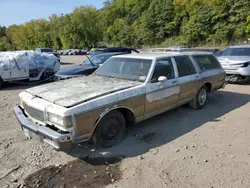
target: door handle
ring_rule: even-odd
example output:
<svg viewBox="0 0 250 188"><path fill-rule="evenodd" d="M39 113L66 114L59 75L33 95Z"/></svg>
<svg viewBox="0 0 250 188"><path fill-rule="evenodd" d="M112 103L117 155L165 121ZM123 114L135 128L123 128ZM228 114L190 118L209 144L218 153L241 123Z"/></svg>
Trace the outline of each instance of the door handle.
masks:
<svg viewBox="0 0 250 188"><path fill-rule="evenodd" d="M173 83L171 84L177 84L179 82L176 80L171 82Z"/></svg>
<svg viewBox="0 0 250 188"><path fill-rule="evenodd" d="M201 77L198 75L195 76L196 80L197 79Z"/></svg>

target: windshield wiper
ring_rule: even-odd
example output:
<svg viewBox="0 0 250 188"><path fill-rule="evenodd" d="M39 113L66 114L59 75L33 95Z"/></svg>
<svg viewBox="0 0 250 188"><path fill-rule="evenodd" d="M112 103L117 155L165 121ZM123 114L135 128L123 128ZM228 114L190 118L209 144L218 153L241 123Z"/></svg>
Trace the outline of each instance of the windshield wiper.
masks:
<svg viewBox="0 0 250 188"><path fill-rule="evenodd" d="M94 67L96 66L94 64L88 56L89 55L85 55L88 59L92 65Z"/></svg>

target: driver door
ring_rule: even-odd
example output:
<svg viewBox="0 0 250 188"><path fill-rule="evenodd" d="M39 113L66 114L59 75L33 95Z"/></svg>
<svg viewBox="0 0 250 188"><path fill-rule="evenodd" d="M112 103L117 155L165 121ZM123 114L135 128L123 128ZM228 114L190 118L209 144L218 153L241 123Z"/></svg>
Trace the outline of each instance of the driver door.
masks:
<svg viewBox="0 0 250 188"><path fill-rule="evenodd" d="M177 77L177 72L174 67L171 58L163 58L165 59L161 59L157 60L156 64L150 83L147 84L146 89L146 98L145 111L146 117L149 116L149 117L163 112L174 107L177 103L179 99L180 87L179 81ZM158 79L160 76L164 76L168 79L164 81L159 83Z"/></svg>

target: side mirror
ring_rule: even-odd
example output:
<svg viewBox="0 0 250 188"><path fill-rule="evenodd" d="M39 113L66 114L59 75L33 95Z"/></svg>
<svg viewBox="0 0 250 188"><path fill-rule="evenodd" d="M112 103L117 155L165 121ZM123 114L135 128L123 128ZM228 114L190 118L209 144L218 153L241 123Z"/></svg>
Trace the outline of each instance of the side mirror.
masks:
<svg viewBox="0 0 250 188"><path fill-rule="evenodd" d="M158 78L158 82L162 83L163 82L167 81L167 77L163 76L161 76Z"/></svg>

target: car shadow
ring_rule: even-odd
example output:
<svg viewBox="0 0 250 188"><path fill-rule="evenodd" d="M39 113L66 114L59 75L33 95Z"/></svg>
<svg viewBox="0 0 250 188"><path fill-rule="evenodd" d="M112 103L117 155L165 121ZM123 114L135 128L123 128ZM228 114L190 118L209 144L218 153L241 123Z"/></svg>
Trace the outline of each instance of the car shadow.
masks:
<svg viewBox="0 0 250 188"><path fill-rule="evenodd" d="M60 62L61 65L74 65L76 63L64 62Z"/></svg>
<svg viewBox="0 0 250 188"><path fill-rule="evenodd" d="M128 135L124 138L122 142L115 146L111 148L105 149L99 149L92 145L86 144L81 144L74 147L70 154L75 157L82 158L95 158L107 156L117 156L119 155L125 158L135 157L144 154L153 149L166 144L202 126L207 122L220 121L220 117L246 104L250 101L250 95L230 92L221 90L214 93L209 96L208 102L205 108L201 110L193 110L185 105L162 114L140 123L136 125L128 130Z"/></svg>

